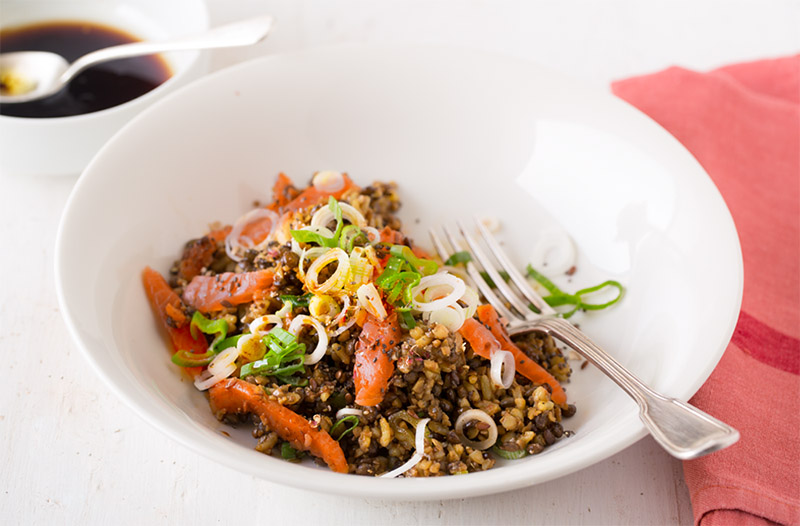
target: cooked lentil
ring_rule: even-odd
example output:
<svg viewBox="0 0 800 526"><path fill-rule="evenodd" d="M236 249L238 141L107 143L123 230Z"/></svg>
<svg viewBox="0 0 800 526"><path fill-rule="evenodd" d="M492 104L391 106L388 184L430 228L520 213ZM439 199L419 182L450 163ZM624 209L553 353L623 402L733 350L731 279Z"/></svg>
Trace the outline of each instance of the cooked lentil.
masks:
<svg viewBox="0 0 800 526"><path fill-rule="evenodd" d="M363 411L356 426L339 440L350 473L373 476L392 470L407 461L415 451L415 428L420 419L429 418L423 459L403 475L407 477L454 475L490 469L497 461L488 450L480 451L463 444L455 429L455 422L464 411L477 408L487 413L497 426L497 447L508 452L524 451L534 456L567 435L562 420L575 414L575 405L553 403L548 384L537 385L519 374L507 390L492 383L489 361L477 355L459 332L420 318L414 328L401 330L401 339L383 350L396 366L379 405L357 408ZM284 307L283 295L300 296L307 292L300 274L308 269L309 259L302 270L297 252L289 240L269 242L262 250L248 249L237 264L226 251L224 243L206 236L186 243L183 257L172 266L170 284L180 296L196 270L201 276L216 276L224 272L250 272L269 269L274 273L271 287L252 301L237 305L223 302L224 309L208 314L211 319L225 319L231 328L227 336L249 332L248 324L261 316L276 313ZM262 387L267 397L308 420L312 428L328 432L336 421L337 410L355 406L354 362L363 323L355 323L334 335L334 315L322 320L328 325L330 338L325 356L314 365L307 365L296 386L272 376L254 373L243 380ZM401 206L396 184L376 182L362 189L353 187L338 198L339 203L351 205L362 214L368 226L380 230L386 228L399 232L402 225L396 214ZM560 382L568 382L572 368L550 336L530 333L513 339L519 348ZM283 439L260 418L221 412L217 416L232 425L252 425L256 451L279 457ZM308 225L314 213L328 202L316 203L289 216L292 229ZM463 427L467 439L479 442L489 436L489 424L472 420ZM313 331L301 331L297 338L309 351L317 345ZM319 283L325 282L338 266L332 263L320 272ZM187 258L202 254L202 268L193 269L187 265ZM282 190L285 200L295 199L300 192L292 186ZM310 315L308 306L295 306L289 316ZM376 246L377 258L389 256L385 246ZM239 375L241 358L233 375ZM404 244L414 246L401 234Z"/></svg>

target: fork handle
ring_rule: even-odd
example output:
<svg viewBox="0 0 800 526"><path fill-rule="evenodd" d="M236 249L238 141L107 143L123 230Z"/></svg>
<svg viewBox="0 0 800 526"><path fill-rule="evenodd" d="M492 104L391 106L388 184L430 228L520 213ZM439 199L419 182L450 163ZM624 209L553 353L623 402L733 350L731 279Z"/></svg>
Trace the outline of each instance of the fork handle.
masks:
<svg viewBox="0 0 800 526"><path fill-rule="evenodd" d="M655 440L670 454L680 459L689 459L696 458L731 445L739 439L739 432L726 424L691 405L655 392L566 320L559 318L546 318L537 320L537 328L544 330L576 351L608 376L636 401L640 409L639 416Z"/></svg>

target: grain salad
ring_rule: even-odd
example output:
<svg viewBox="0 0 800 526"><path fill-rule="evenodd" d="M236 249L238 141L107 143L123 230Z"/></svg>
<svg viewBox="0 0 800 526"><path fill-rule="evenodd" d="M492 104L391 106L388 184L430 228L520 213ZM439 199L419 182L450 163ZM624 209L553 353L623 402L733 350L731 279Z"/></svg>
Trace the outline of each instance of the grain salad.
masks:
<svg viewBox="0 0 800 526"><path fill-rule="evenodd" d="M499 458L514 459L537 454L570 434L563 421L576 413L561 384L569 380L572 368L550 336L533 332L511 339L493 307L484 303L463 269L464 257L442 261L428 254L404 234L397 213L401 205L395 183L377 183L361 188L342 172L316 172L307 187L298 188L283 173L277 177L270 204L258 204L231 225L214 224L203 237L189 241L166 276L148 267L143 272L143 284L156 318L171 339L173 363L191 377L198 390L206 394L215 417L229 424L252 426L255 450L294 462L306 457L337 472L371 476L406 477L456 475L491 469Z"/></svg>

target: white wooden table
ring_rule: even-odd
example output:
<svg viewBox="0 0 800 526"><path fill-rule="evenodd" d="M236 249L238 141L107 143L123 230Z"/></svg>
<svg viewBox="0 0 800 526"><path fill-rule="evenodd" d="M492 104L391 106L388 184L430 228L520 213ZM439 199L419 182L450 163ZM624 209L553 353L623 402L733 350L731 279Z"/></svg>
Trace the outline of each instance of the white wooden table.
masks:
<svg viewBox="0 0 800 526"><path fill-rule="evenodd" d="M296 524L686 524L692 522L691 505L679 462L667 456L649 437L601 463L551 483L496 496L458 500L415 503L334 497L286 488L229 470L186 450L139 419L105 387L70 341L56 302L53 278L53 248L59 217L76 177L25 177L3 172L0 158L0 448L0 524L186 524L239 523ZM488 49L539 61L607 90L610 80L657 70L674 63L701 70L730 62L793 53L800 51L800 5L793 1L696 1L642 2L635 0L548 2L349 0L208 0L214 25L267 11L278 18L270 40L251 49L216 52L211 63L216 69L259 55L349 41L384 42L436 42Z"/></svg>

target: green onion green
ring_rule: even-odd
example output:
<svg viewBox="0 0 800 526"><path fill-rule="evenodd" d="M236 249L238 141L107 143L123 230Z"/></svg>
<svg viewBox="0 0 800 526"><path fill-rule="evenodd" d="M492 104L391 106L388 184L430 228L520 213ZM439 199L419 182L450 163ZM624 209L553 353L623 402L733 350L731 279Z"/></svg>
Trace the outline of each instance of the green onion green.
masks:
<svg viewBox="0 0 800 526"><path fill-rule="evenodd" d="M359 417L356 415L347 415L338 420L330 429L329 434L333 437L338 441L339 441L346 435L354 429L359 425L360 421ZM338 434L338 437L335 437L336 431L339 427L347 424L348 423L352 424L350 426L345 428L342 432Z"/></svg>
<svg viewBox="0 0 800 526"><path fill-rule="evenodd" d="M426 276L436 273L438 269L438 265L435 261L417 257L413 252L410 247L403 245L392 245L389 252L394 256L403 258L411 265L414 270L421 274Z"/></svg>
<svg viewBox="0 0 800 526"><path fill-rule="evenodd" d="M400 245L391 245L389 257L383 271L375 280L375 285L385 292L387 301L395 306L400 318L401 325L407 329L415 328L416 323L410 311L413 300L411 290L420 283L422 277L435 273L438 269L438 264L431 260L417 257L408 246Z"/></svg>
<svg viewBox="0 0 800 526"><path fill-rule="evenodd" d="M503 449L495 444L491 449L492 452L497 455L504 459L510 460L514 460L522 458L528 455L524 448L516 451L510 451Z"/></svg>
<svg viewBox="0 0 800 526"><path fill-rule="evenodd" d="M281 445L281 457L286 460L299 460L306 455L301 451L299 451L292 447L289 442L283 442Z"/></svg>
<svg viewBox="0 0 800 526"><path fill-rule="evenodd" d="M211 350L209 350L204 353L193 353L190 351L184 350L180 350L171 356L171 361L175 364L182 367L199 367L208 365L213 359L217 353Z"/></svg>
<svg viewBox="0 0 800 526"><path fill-rule="evenodd" d="M313 243L323 247L329 247L332 239L315 232L308 230L291 230L290 233L293 238L299 243L311 244Z"/></svg>
<svg viewBox="0 0 800 526"><path fill-rule="evenodd" d="M471 254L467 251L460 251L454 253L445 261L445 265L452 266L459 264L466 263L472 261Z"/></svg>
<svg viewBox="0 0 800 526"><path fill-rule="evenodd" d="M223 319L212 320L207 318L199 311L195 311L190 322L190 332L193 338L198 339L200 333L205 334L216 335L205 353L196 353L186 350L178 350L171 358L172 362L182 367L198 367L208 365L221 350L236 344L240 335L229 338L225 338L229 329L228 323Z"/></svg>
<svg viewBox="0 0 800 526"><path fill-rule="evenodd" d="M301 380L292 376L297 373L305 373L305 344L299 343L296 336L279 327L275 327L261 338L268 350L262 359L245 364L241 367L239 377L244 378L251 375L272 376L284 383L298 385Z"/></svg>
<svg viewBox="0 0 800 526"><path fill-rule="evenodd" d="M403 329L410 330L412 329L417 325L409 309L405 308L397 308L396 310L399 315L399 320L401 325Z"/></svg>
<svg viewBox="0 0 800 526"><path fill-rule="evenodd" d="M491 288L496 288L496 285L487 272L483 271L479 271L481 276ZM510 277L508 273L502 270L498 272L502 279L507 283L510 281Z"/></svg>
<svg viewBox="0 0 800 526"><path fill-rule="evenodd" d="M339 239L342 232L343 226L342 210L337 200L332 195L329 199L328 206L333 213L337 223L337 225L332 237L327 237L315 232L308 230L291 230L290 234L298 243L314 243L323 247L333 248L339 246Z"/></svg>
<svg viewBox="0 0 800 526"><path fill-rule="evenodd" d="M314 295L310 293L307 293L301 296L293 295L280 295L279 297L282 301L291 303L293 309L303 307L308 307L310 300Z"/></svg>
<svg viewBox="0 0 800 526"><path fill-rule="evenodd" d="M342 229L338 244L340 248L349 253L353 251L357 243L365 244L369 242L368 236L356 225L347 225Z"/></svg>
<svg viewBox="0 0 800 526"><path fill-rule="evenodd" d="M604 309L618 302L623 296L625 292L624 286L615 280L607 280L595 286L582 289L572 294L564 292L545 276L539 272L530 265L527 265L527 271L528 275L535 280L550 293L543 298L551 307L572 306L571 309L560 313L563 318L569 318L579 310L599 310ZM595 293L608 287L616 288L618 292L614 298L604 303L588 303L584 301L583 296L590 294Z"/></svg>
<svg viewBox="0 0 800 526"><path fill-rule="evenodd" d="M216 335L209 347L209 350L214 351L219 343L226 338L229 329L227 321L221 318L214 320L208 319L199 311L195 311L191 320L190 327L190 332L193 338L198 339L198 330L204 334Z"/></svg>

